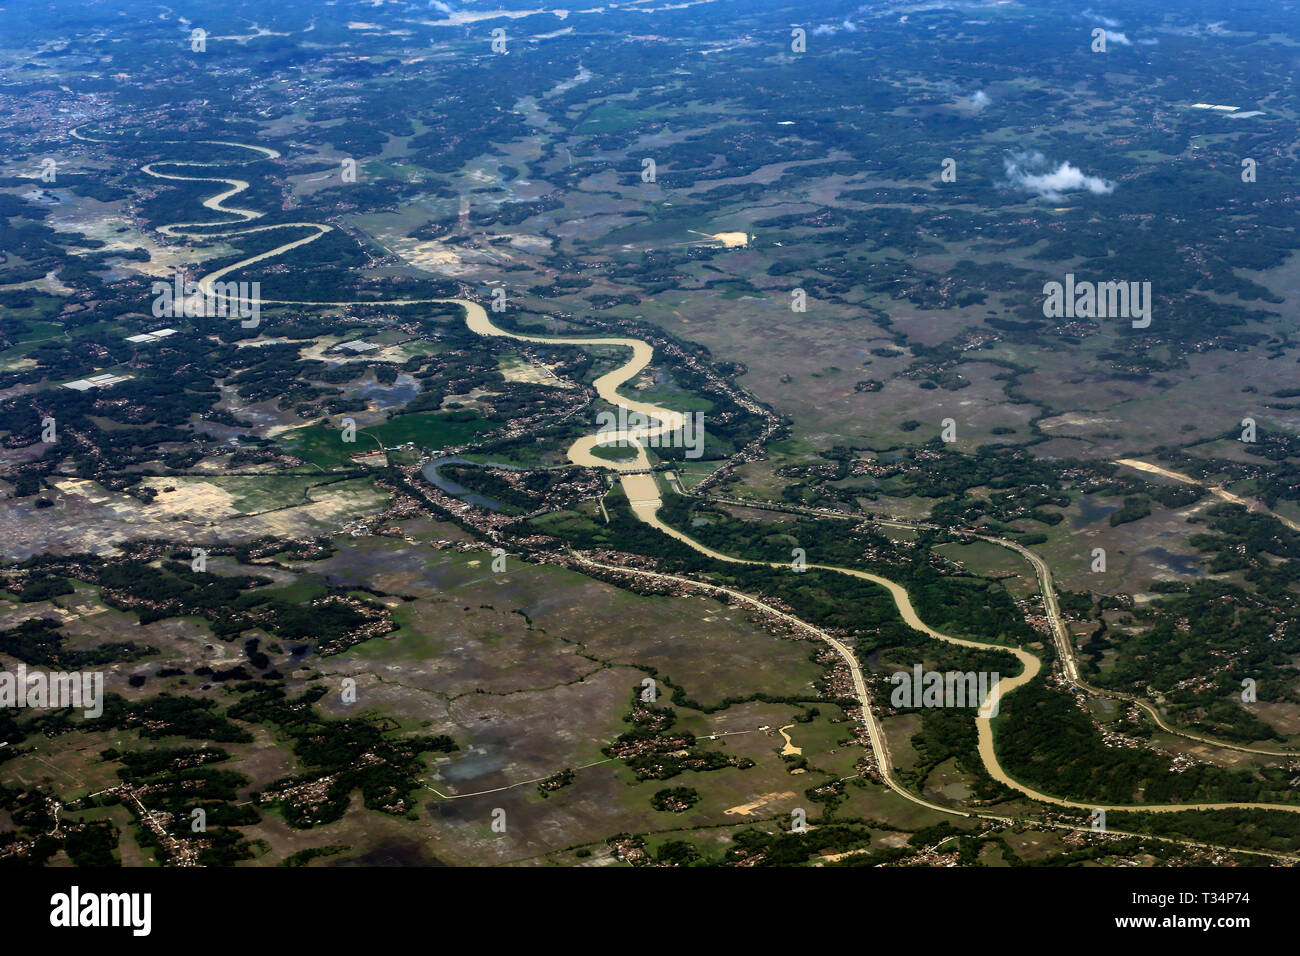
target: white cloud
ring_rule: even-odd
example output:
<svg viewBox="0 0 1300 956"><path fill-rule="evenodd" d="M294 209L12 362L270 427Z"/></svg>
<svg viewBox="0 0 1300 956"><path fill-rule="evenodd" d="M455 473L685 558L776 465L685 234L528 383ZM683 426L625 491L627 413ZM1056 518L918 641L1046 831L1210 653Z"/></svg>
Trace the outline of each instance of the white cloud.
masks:
<svg viewBox="0 0 1300 956"><path fill-rule="evenodd" d="M1090 9L1085 9L1080 15L1084 17L1098 22L1105 27L1116 27L1120 26L1120 21L1098 14Z"/></svg>
<svg viewBox="0 0 1300 956"><path fill-rule="evenodd" d="M1107 29L1105 33L1106 38L1108 42L1124 46L1131 46L1132 42L1125 33L1119 31Z"/></svg>
<svg viewBox="0 0 1300 956"><path fill-rule="evenodd" d="M982 90L978 90L971 96L970 100L972 109L977 112L982 110L992 102L990 97Z"/></svg>
<svg viewBox="0 0 1300 956"><path fill-rule="evenodd" d="M813 35L821 36L834 34L842 29L848 32L856 32L858 28L855 22L846 17L839 25L823 24L816 27L812 30Z"/></svg>
<svg viewBox="0 0 1300 956"><path fill-rule="evenodd" d="M444 14L450 14L453 12L453 8L448 4L439 0L429 0L428 6Z"/></svg>
<svg viewBox="0 0 1300 956"><path fill-rule="evenodd" d="M1084 191L1094 194L1108 194L1114 191L1116 184L1100 177L1088 175L1065 160L1052 168L1041 152L1014 153L1003 161L1008 178L1014 187L1030 192L1050 201L1061 201L1066 193Z"/></svg>

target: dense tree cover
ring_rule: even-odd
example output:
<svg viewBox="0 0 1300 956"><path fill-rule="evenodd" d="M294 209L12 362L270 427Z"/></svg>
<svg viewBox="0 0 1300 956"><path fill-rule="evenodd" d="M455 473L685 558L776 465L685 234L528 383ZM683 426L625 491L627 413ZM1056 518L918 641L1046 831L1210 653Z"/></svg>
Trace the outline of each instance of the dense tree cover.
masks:
<svg viewBox="0 0 1300 956"><path fill-rule="evenodd" d="M691 844L685 841L677 840L669 840L659 846L655 854L655 860L659 865L674 866L689 865L700 859L699 851Z"/></svg>
<svg viewBox="0 0 1300 956"><path fill-rule="evenodd" d="M168 830L172 840L193 840L205 844L199 852L199 861L204 865L227 865L252 856L251 846L235 828L257 824L262 817L252 805L239 803L240 791L250 781L244 774L211 766L229 760L229 754L218 748L181 748L120 753L113 749L100 754L106 760L124 764L118 772L120 778L135 787L147 788L150 811L168 814L170 819ZM153 843L161 862L168 858L172 848L162 841ZM203 810L204 828L197 831L193 828L195 810ZM122 804L139 814L134 802L127 800Z"/></svg>
<svg viewBox="0 0 1300 956"><path fill-rule="evenodd" d="M146 560L118 559L106 560L86 555L67 562L85 581L101 586L101 599L111 607L137 614L142 624L187 615L205 618L218 636L228 641L255 627L287 640L310 641L326 656L393 628L390 612L380 604L357 597L346 588L323 588L302 603L282 599L274 590L262 590L271 579L256 574L228 575L193 570L189 563L165 559L158 568ZM61 660L79 667L116 660L132 660L156 651L127 643L103 644L96 650L62 651L58 625L34 618L0 634L0 646L30 662L53 666ZM49 557L43 565L28 562L45 581L62 559ZM269 664L269 660L254 647L249 659Z"/></svg>
<svg viewBox="0 0 1300 956"><path fill-rule="evenodd" d="M1149 813L1109 812L1106 823L1113 828L1243 848L1294 853L1300 846L1300 814L1280 811L1218 810L1175 813Z"/></svg>
<svg viewBox="0 0 1300 956"><path fill-rule="evenodd" d="M120 661L127 662L156 654L157 648L132 642L102 642L92 648L65 648L66 637L62 632L62 625L42 618L30 618L14 627L0 631L0 651L21 661L27 665L55 670L79 670Z"/></svg>
<svg viewBox="0 0 1300 956"><path fill-rule="evenodd" d="M459 322L420 321L418 337L446 343L433 354L415 356L401 364L374 359L345 364L300 357L308 339L338 332L337 324L281 310L265 313L261 330L244 330L226 319L175 320L173 324L198 326L217 335L216 341L185 331L160 343L137 347L126 343L122 334L98 333L58 337L30 351L37 367L14 375L36 382L91 374L114 360L131 365L131 378L102 393L50 388L0 402L0 435L9 445L37 446L48 417L57 423L56 440L39 459L20 465L13 475L18 496L36 495L62 465L109 488L147 498L151 493L140 485L148 476L189 471L207 455L231 453L231 446L205 430L204 423L249 431L237 456L247 459L262 445L269 455L276 445L256 438L254 423L219 406L223 384L245 404L273 400L279 409L307 419L365 410L369 402L362 397L368 375L390 384L401 371L416 377L420 390L394 414L441 410L445 397L489 390L494 398L482 409L490 422L504 424L525 416L567 410L570 393L529 383L507 383L494 356L505 345L485 342ZM240 349L237 339L263 334L293 341ZM579 421L548 430L557 445L583 427ZM591 358L574 348L575 359L559 372L580 374ZM372 334L366 323L360 322L349 331L358 338Z"/></svg>
<svg viewBox="0 0 1300 956"><path fill-rule="evenodd" d="M973 797L984 802L1011 796L1010 791L989 776L978 753L976 733L973 712L947 708L924 708L917 710L922 719L922 730L910 739L919 759L912 767L897 768L897 774L914 792L923 793L930 775L939 765L950 759L956 759L959 771L974 778Z"/></svg>
<svg viewBox="0 0 1300 956"><path fill-rule="evenodd" d="M1251 679L1259 702L1295 702L1293 655L1300 649L1300 620L1293 604L1300 536L1272 516L1253 513L1238 505L1218 505L1203 514L1206 531L1191 536L1189 543L1213 557L1206 569L1214 575L1240 571L1240 579L1204 579L1187 582L1157 582L1152 589L1160 597L1145 603L1099 601L1095 613L1092 600L1075 599L1075 614L1103 617L1097 629L1079 649L1091 683L1145 697L1155 690L1169 718L1175 723L1239 743L1283 739L1279 731L1259 718L1242 698L1244 680ZM1127 618L1118 625L1102 611L1121 607Z"/></svg>
<svg viewBox="0 0 1300 956"><path fill-rule="evenodd" d="M119 834L116 827L109 821L97 821L70 828L64 843L64 848L75 867L102 867L116 865L117 861L112 854L117 846Z"/></svg>
<svg viewBox="0 0 1300 956"><path fill-rule="evenodd" d="M551 793L571 785L576 778L575 770L566 767L539 783L537 789L542 798L548 798Z"/></svg>
<svg viewBox="0 0 1300 956"><path fill-rule="evenodd" d="M454 752L459 746L448 736L403 736L385 728L382 720L361 718L330 720L320 715L313 706L328 690L318 686L293 699L281 687L246 683L237 689L244 697L228 711L236 719L272 725L291 740L293 753L306 771L271 783L262 801L277 806L291 826L302 828L335 821L346 812L352 793L360 789L365 807L387 813L407 815L414 812L413 795L425 770L422 754ZM323 793L316 797L309 792L311 784L323 784ZM301 785L309 785L305 794Z"/></svg>
<svg viewBox="0 0 1300 956"><path fill-rule="evenodd" d="M683 812L698 803L701 798L699 791L692 787L675 787L658 790L651 798L651 805L655 810L670 812Z"/></svg>
<svg viewBox="0 0 1300 956"><path fill-rule="evenodd" d="M269 796L262 802L277 805L291 826L309 826L338 818L347 807L351 792L360 789L365 806L387 813L413 813L411 796L424 772L423 753L450 753L458 748L450 737L396 734L383 720L367 717L336 720L324 717L313 706L326 691L321 686L291 698L281 688L246 682L231 689L239 700L224 708L214 699L164 694L132 702L112 693L106 696L103 716L74 724L66 714L35 715L12 727L2 759L12 759L28 732L56 735L75 726L91 731L136 731L143 740L178 739L204 742L204 747L167 746L141 750L104 750L100 759L120 765L117 774L124 783L147 789L149 809L170 815L170 839L202 841L199 860L204 865L227 865L250 856L253 849L240 830L261 820L256 808L239 799L249 778L220 766L230 758L229 752L210 743L249 743L254 738L240 723L264 723L284 735L302 772L272 784L270 792L323 780L327 795L320 805L299 794ZM0 789L0 804L24 831L52 830L40 790ZM138 818L140 845L154 848L160 860L167 860L173 849L142 824L136 804L111 791L73 805L74 810L121 803ZM118 834L94 831L67 845L90 865L110 865ZM207 830L197 832L190 826L194 809L205 810ZM26 858L38 864L60 848L57 841Z"/></svg>
<svg viewBox="0 0 1300 956"><path fill-rule="evenodd" d="M1256 483L1256 495L1268 508L1276 508L1279 502L1300 500L1300 441L1297 436L1270 429L1264 431L1255 442L1243 444L1245 452L1252 456L1267 459L1268 465L1261 462L1256 467L1244 466L1237 462L1215 460L1211 466L1218 472L1239 479L1251 479ZM1272 402L1269 407L1284 412L1299 407L1293 403ZM1285 390L1288 395L1293 390Z"/></svg>
<svg viewBox="0 0 1300 956"><path fill-rule="evenodd" d="M1038 635L1027 626L1009 594L1000 585L968 575L942 570L933 554L934 535L924 533L910 548L869 527L802 517L778 524L740 520L688 497L676 496L666 500L659 516L714 549L750 560L791 563L793 547L803 548L807 564L854 568L878 574L905 585L918 612L927 623L945 633L978 635L980 639L997 643L1019 644L1038 640ZM823 576L830 591L848 587L852 579L829 572L812 572ZM785 590L796 587L792 581ZM847 596L836 603L847 603Z"/></svg>
<svg viewBox="0 0 1300 956"><path fill-rule="evenodd" d="M748 829L737 832L724 856L724 862L766 866L789 866L812 862L819 854L831 852L840 853L868 848L873 833L865 827L846 824L821 824L803 833L773 832L756 829ZM848 859L859 861L856 865L876 865L891 862L907 854L908 850L901 848L885 848L856 854Z"/></svg>
<svg viewBox="0 0 1300 956"><path fill-rule="evenodd" d="M511 474L500 469L453 464L441 466L440 473L456 484L489 497L504 504L511 509L522 512L532 511L566 484L572 476L563 471L534 470L516 474L521 487L508 479Z"/></svg>
<svg viewBox="0 0 1300 956"><path fill-rule="evenodd" d="M1175 773L1168 756L1143 748L1108 748L1087 715L1068 694L1049 689L1040 680L1018 690L1001 700L1001 717L995 728L998 750L1004 770L1015 779L1046 793L1069 795L1071 799L1112 804L1214 802L1297 802L1295 793L1288 783L1291 775L1282 766L1254 770L1227 770L1201 763Z"/></svg>
<svg viewBox="0 0 1300 956"><path fill-rule="evenodd" d="M1112 527L1139 520L1151 514L1151 508L1150 499L1145 496L1126 497L1122 507L1110 515L1108 521Z"/></svg>
<svg viewBox="0 0 1300 956"><path fill-rule="evenodd" d="M224 716L217 702L211 698L192 696L178 696L166 693L136 701L131 701L110 692L104 698L103 715L84 721L88 730L136 730L143 739L159 739L173 737L221 743L248 743L254 739L250 733Z"/></svg>
<svg viewBox="0 0 1300 956"><path fill-rule="evenodd" d="M312 860L323 857L333 856L349 850L350 846L343 844L332 844L321 847L310 847L291 854L278 864L287 867L300 867L307 866Z"/></svg>
<svg viewBox="0 0 1300 956"><path fill-rule="evenodd" d="M633 710L622 719L633 726L601 750L606 756L620 759L633 771L637 780L667 780L686 771L703 772L731 767L747 770L755 765L749 758L731 756L722 752L697 749L694 734L671 730L677 716L671 708L653 706L641 701L639 687L633 696ZM686 788L658 791L655 800L662 794L674 794Z"/></svg>

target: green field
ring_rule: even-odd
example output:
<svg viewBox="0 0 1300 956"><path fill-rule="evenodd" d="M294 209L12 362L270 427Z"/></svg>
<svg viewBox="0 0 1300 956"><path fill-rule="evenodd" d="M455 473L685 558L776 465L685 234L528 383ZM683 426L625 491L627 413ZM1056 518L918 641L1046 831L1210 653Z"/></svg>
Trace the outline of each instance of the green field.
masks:
<svg viewBox="0 0 1300 956"><path fill-rule="evenodd" d="M354 453L399 445L411 442L422 448L433 450L466 442L491 429L493 425L479 416L460 412L447 413L418 413L397 416L382 424L358 429L354 444L341 441L341 430L329 424L319 423L284 433L280 438L288 451L302 458L310 464L323 469L330 469L348 466Z"/></svg>
<svg viewBox="0 0 1300 956"><path fill-rule="evenodd" d="M597 445L592 448L592 454L603 459L613 461L628 461L636 458L636 446L625 442L611 442Z"/></svg>
<svg viewBox="0 0 1300 956"><path fill-rule="evenodd" d="M580 134L588 134L618 132L636 127L666 117L667 113L661 110L630 110L618 103L605 102L590 110L574 128L574 132Z"/></svg>

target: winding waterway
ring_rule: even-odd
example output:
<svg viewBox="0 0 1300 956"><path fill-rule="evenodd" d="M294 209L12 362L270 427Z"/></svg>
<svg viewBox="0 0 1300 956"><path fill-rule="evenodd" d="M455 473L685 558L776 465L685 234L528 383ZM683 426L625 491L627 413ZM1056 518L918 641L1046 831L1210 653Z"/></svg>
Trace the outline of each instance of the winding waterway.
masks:
<svg viewBox="0 0 1300 956"><path fill-rule="evenodd" d="M653 346L639 338L608 336L541 336L514 332L495 325L486 309L473 300L454 298L338 301L260 300L268 304L331 306L402 306L426 304L455 304L464 310L468 328L482 336L553 345L627 348L630 353L625 363L595 380L594 389L606 403L640 413L654 424L635 428L602 429L600 433L579 437L566 452L572 464L616 471L636 518L716 561L784 568L789 564L742 559L716 551L659 520L662 499L641 440L667 434L683 426L682 413L620 395L618 389L643 371L653 359ZM1264 809L1300 813L1300 805L1245 803L1149 804L1110 805L1080 802L1045 794L1013 779L1002 767L996 754L991 706L1035 678L1041 670L1041 659L1024 649L954 637L930 628L918 615L905 588L890 579L851 568L812 564L807 567L866 580L887 589L905 623L934 639L958 646L1008 653L1021 663L1020 674L1003 677L976 718L979 754L989 774L1000 783L1037 802L1082 810L1169 812L1234 809ZM234 164L160 161L141 167L146 174L162 180L219 183L229 187L201 203L209 210L236 217L231 229L218 230L227 223L177 223L158 227L158 232L174 238L212 239L279 229L308 228L312 233L202 276L198 284L204 294L211 294L212 284L255 263L274 258L317 239L334 228L328 224L297 222L238 228L261 217L262 213L225 204L248 188L247 181L222 176L204 177L160 171L154 167L220 167ZM821 635L848 664L885 783L909 800L942 812L964 812L932 803L906 790L894 777L882 730L872 710L870 694L852 648L790 615L781 615ZM614 463L593 454L595 446L620 440L637 447L634 461ZM207 141L213 145L240 147L259 153L264 160L278 158L279 153L266 147L220 141ZM635 571L640 575L674 578L654 572Z"/></svg>

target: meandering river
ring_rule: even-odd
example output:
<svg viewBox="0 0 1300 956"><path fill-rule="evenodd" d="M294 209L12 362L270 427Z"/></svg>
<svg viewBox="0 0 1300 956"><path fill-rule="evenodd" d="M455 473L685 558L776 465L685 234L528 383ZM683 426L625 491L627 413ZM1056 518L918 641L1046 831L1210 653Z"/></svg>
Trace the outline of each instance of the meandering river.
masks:
<svg viewBox="0 0 1300 956"><path fill-rule="evenodd" d="M789 568L789 564L741 559L710 548L660 520L661 495L641 440L664 435L683 427L683 414L622 395L617 390L651 364L653 347L637 338L604 336L539 336L514 332L495 325L486 309L472 300L457 298L325 302L294 300L260 300L268 304L331 306L409 306L423 304L455 304L464 310L469 329L483 336L554 345L626 348L630 353L625 363L595 380L594 389L605 402L644 415L652 424L635 428L606 429L577 439L566 452L572 464L616 471L636 518L716 561ZM979 754L990 776L1028 798L1043 803L1083 810L1174 812L1247 808L1300 812L1300 805L1244 803L1159 804L1106 805L1074 801L1042 793L1011 778L1002 767L996 753L991 705L1036 678L1042 667L1039 657L1023 649L955 637L934 630L917 615L906 589L892 580L855 569L813 564L807 567L864 579L887 589L905 623L937 640L964 647L998 651L1014 656L1022 666L1019 675L1003 677L976 718ZM224 223L177 223L158 227L159 233L176 238L213 239L278 229L307 228L311 233L203 276L198 283L204 294L211 294L212 284L259 261L270 259L314 241L334 228L328 224L301 222L245 227L263 213L225 204L248 188L247 181L222 176L200 177L160 171L154 167L180 168L229 166L233 163L163 162L144 165L143 172L158 179L223 184L229 188L202 202L206 209L235 217L229 228L216 232ZM883 775L890 786L905 797L933 809L953 812L907 792L894 778L882 732L872 710L870 696L853 650L826 634L825 638L848 663ZM597 444L625 441L638 449L634 461L613 463L592 453ZM280 155L267 147L211 140L211 144L250 149L268 160Z"/></svg>

